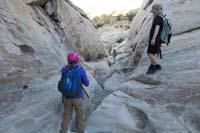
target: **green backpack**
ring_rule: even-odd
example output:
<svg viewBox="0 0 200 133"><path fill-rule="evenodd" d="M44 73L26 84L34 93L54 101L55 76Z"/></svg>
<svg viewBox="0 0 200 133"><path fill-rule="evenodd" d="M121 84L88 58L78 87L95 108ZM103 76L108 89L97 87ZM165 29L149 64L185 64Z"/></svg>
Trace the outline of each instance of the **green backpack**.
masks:
<svg viewBox="0 0 200 133"><path fill-rule="evenodd" d="M163 28L162 29L160 38L162 42L167 44L167 46L170 42L170 41L172 34L172 26L169 20L166 16L167 15L163 15L161 16L163 19Z"/></svg>

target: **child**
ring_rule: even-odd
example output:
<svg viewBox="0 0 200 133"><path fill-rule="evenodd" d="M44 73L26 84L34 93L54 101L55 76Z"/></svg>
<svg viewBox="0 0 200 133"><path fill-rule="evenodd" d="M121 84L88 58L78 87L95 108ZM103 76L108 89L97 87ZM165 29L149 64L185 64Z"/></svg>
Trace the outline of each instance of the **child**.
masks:
<svg viewBox="0 0 200 133"><path fill-rule="evenodd" d="M156 71L161 69L161 64L160 66L157 62L157 59L156 54L160 54L160 52L161 42L160 37L163 25L163 18L160 16L163 15L163 11L162 6L161 4L154 4L152 7L152 12L154 16L153 22L152 25L150 32L149 39L149 43L147 53L150 59L151 63L146 74L152 74L156 72Z"/></svg>

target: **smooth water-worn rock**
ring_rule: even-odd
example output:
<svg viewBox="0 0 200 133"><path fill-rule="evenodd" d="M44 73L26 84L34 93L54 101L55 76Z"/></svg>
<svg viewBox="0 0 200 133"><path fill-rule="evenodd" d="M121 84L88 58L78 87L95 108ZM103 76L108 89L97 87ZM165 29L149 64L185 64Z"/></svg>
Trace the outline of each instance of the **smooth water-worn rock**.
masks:
<svg viewBox="0 0 200 133"><path fill-rule="evenodd" d="M189 1L160 1L163 3L164 9L171 18L173 23L173 29L174 35L169 46L162 45L163 59L158 61L162 66L162 70L152 75L145 75L150 63L149 59L145 51L148 38L149 29L151 24L152 18L150 14L151 4L151 0L144 2L143 9L137 15L134 20L130 33L128 43L127 45L132 44L135 46L135 52L133 56L133 60L134 64L138 64L137 68L133 71L131 76L128 76L127 80L117 80L116 75L105 81L105 87L109 90L119 90L121 91L116 91L104 99L101 104L92 114L88 120L88 130L107 132L129 132L152 133L199 133L200 131L199 123L200 119L200 77L199 79L200 71L200 64L199 57L200 53L199 34L200 34L199 25L196 14L200 11L197 7L197 1L193 0ZM194 14L187 14L191 11ZM127 130L123 130L125 126ZM183 16L184 21L181 20ZM158 2L157 0L152 3Z"/></svg>
<svg viewBox="0 0 200 133"><path fill-rule="evenodd" d="M157 105L153 105L141 100L132 97L122 92L118 91L108 96L96 110L96 111L92 113L91 117L89 119L88 125L88 129L96 131L109 132L122 133L120 132L131 133L143 133L141 132L147 133L160 132L158 133L182 132L189 133L189 130L175 117L163 106Z"/></svg>
<svg viewBox="0 0 200 133"><path fill-rule="evenodd" d="M123 71L129 67L130 55L121 55L116 58L122 58L123 63L111 65L105 59L98 62L81 62L86 68L91 83L87 89L91 99L85 98L88 118L86 127L86 131L93 133L103 132L106 133L164 133L199 133L200 129L200 102L200 67L199 54L200 56L199 21L198 17L199 11L199 5L197 0L183 1L178 0L174 1L161 1L164 5L164 10L168 9L167 14L172 18L174 35L170 44L168 47L163 47L163 60L158 60L162 66L162 70L152 75L145 75L149 64L149 60L145 52L146 44L152 17L149 12L151 7L152 0L145 0L142 8L134 20L132 28L129 36L128 43L119 38L127 36L127 33L122 35L116 30L117 35L110 39L111 32L105 35L105 40L112 42L112 45L119 50L130 50L132 45L135 52L133 56L134 63L139 65L132 73L129 69L129 75L124 75ZM0 3L0 39L0 91L0 132L4 133L25 133L29 132L36 133L41 133L58 132L60 127L61 117L63 110L61 100L61 95L57 90L57 82L61 76L55 76L59 72L61 67L66 64L66 53L70 50L77 48L86 60L101 58L105 52L100 44L100 39L91 23L82 11L76 7L69 1L60 0L55 1L31 0L2 0ZM119 22L115 26L119 27L124 25ZM98 83L105 88L102 90ZM93 113L89 114L93 109L96 109ZM85 32L85 26L89 29ZM81 46L77 45L80 40ZM105 100L101 101L105 96ZM152 3L158 2L157 0Z"/></svg>
<svg viewBox="0 0 200 133"><path fill-rule="evenodd" d="M127 80L118 79L116 75L105 81L105 89L112 90L122 90L113 93L104 99L99 107L93 112L88 121L88 128L95 131L116 132L130 132L153 133L178 133L182 132L187 133L199 133L200 129L199 127L200 115L200 102L199 104L200 96L200 80L199 76L200 72L200 63L199 59L200 51L199 37L200 31L199 30L187 33L173 37L171 44L167 47L163 48L163 59L158 61L162 66L162 70L152 75L146 75L149 63L148 56L144 56L137 68L133 71L131 76L129 76ZM125 124L127 130L124 130ZM127 125L133 125L130 127ZM139 113L137 113L139 109Z"/></svg>

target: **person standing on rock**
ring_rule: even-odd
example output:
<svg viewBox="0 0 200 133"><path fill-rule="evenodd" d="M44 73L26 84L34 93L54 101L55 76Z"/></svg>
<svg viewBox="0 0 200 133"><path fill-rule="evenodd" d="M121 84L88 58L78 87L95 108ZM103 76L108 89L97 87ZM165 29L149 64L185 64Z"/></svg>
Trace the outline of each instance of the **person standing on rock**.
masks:
<svg viewBox="0 0 200 133"><path fill-rule="evenodd" d="M85 123L85 118L84 101L84 97L83 88L82 84L86 86L89 86L89 82L88 77L86 73L85 69L78 64L79 59L79 55L75 52L74 53L73 51L69 53L67 57L68 65L64 66L61 70L62 75L60 80L58 86L59 91L63 94L64 98L64 112L63 114L61 126L60 133L66 133L66 132L68 129L69 124L72 118L73 110L74 109L76 113L76 125L77 133L84 133Z"/></svg>
<svg viewBox="0 0 200 133"><path fill-rule="evenodd" d="M147 51L147 53L150 59L151 63L146 74L154 74L156 71L161 70L161 64L160 66L157 62L157 58L156 55L158 54L162 54L159 52L161 52L160 48L161 46L161 42L160 37L163 26L163 19L162 17L163 13L163 9L161 4L155 4L152 6L152 10L151 12L153 13L154 17L152 25L149 36L149 43Z"/></svg>
<svg viewBox="0 0 200 133"><path fill-rule="evenodd" d="M114 63L116 62L116 57L118 54L115 49L114 49L112 54Z"/></svg>

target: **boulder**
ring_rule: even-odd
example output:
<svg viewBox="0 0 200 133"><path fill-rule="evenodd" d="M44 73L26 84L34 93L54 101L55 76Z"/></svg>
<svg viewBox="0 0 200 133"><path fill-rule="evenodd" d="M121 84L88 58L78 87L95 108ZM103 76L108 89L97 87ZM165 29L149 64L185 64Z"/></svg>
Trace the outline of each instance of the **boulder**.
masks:
<svg viewBox="0 0 200 133"><path fill-rule="evenodd" d="M122 133L120 132L129 133L143 133L141 132L148 133L157 132L161 133L172 132L182 132L189 133L189 130L175 117L164 107L163 106L155 105L150 104L144 101L139 100L132 97L120 91L116 91L115 93L111 94L103 100L100 106L94 111L90 117L89 116L87 130L95 132L109 132Z"/></svg>
<svg viewBox="0 0 200 133"><path fill-rule="evenodd" d="M76 11L76 9L71 6L70 5L69 3L63 0L58 0L58 5L57 10L58 20L63 28L65 33L68 37L72 43L75 49L77 49L85 59L86 60L93 60L104 57L104 48L101 42L100 36L97 34L95 34L97 31L93 26L90 20L84 17L81 16L83 15Z"/></svg>

